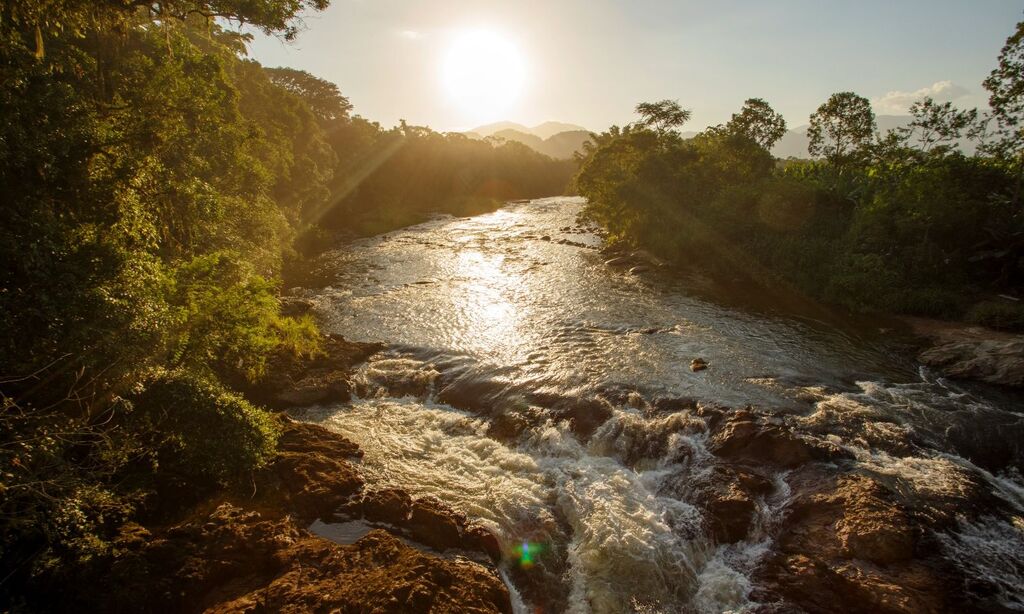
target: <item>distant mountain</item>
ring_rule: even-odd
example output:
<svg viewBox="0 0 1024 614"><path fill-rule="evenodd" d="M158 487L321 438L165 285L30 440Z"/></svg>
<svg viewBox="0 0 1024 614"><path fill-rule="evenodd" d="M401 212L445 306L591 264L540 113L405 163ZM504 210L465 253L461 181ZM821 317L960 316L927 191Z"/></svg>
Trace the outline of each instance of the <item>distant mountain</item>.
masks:
<svg viewBox="0 0 1024 614"><path fill-rule="evenodd" d="M806 124L787 131L772 149L772 155L784 159L791 157L806 159L810 157L808 151L809 140L807 133L809 126ZM911 116L883 115L877 115L876 120L878 132L883 135L892 130L906 126L912 120ZM974 145L962 139L960 146L967 153L973 153ZM683 138L692 138L698 132L689 131L682 134Z"/></svg>
<svg viewBox="0 0 1024 614"><path fill-rule="evenodd" d="M514 130L526 134L536 136L543 140L563 132L586 131L584 127L573 124L551 121L545 122L532 128L514 122L502 121L478 127L466 132L467 135L474 133L484 137L491 136L498 132L506 130Z"/></svg>
<svg viewBox="0 0 1024 614"><path fill-rule="evenodd" d="M552 121L548 121L533 127L531 133L543 139L548 139L560 133L571 132L588 131L583 127L578 125Z"/></svg>
<svg viewBox="0 0 1024 614"><path fill-rule="evenodd" d="M548 138L543 139L535 134L529 133L514 129L502 129L490 135L492 137L521 143L539 152L556 159L567 159L572 157L575 152L581 150L585 142L589 140L591 134L585 130L575 130L560 132Z"/></svg>
<svg viewBox="0 0 1024 614"><path fill-rule="evenodd" d="M481 126L465 132L467 135L474 134L484 137L491 136L497 132L505 130L514 130L528 134L532 134L531 129L521 124L507 121L503 121Z"/></svg>

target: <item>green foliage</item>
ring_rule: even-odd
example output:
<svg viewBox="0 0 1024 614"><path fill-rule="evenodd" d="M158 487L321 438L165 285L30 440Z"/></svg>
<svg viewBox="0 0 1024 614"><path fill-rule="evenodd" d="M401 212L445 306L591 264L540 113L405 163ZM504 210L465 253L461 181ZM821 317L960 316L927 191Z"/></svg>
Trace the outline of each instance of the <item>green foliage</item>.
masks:
<svg viewBox="0 0 1024 614"><path fill-rule="evenodd" d="M654 103L641 103L636 106L636 113L642 118L637 122L640 127L652 129L661 132L676 130L688 121L692 115L690 111L683 109L677 101L669 100L664 100Z"/></svg>
<svg viewBox="0 0 1024 614"><path fill-rule="evenodd" d="M1024 306L1019 302L1012 302L1004 299L983 301L971 306L966 315L966 320L971 323L996 329L1019 332L1024 332Z"/></svg>
<svg viewBox="0 0 1024 614"><path fill-rule="evenodd" d="M144 449L160 471L168 471L189 477L201 482L210 479L226 482L266 464L274 455L279 428L272 414L256 407L212 381L185 371L171 371L160 375L149 382L135 401L136 408L128 425L145 443Z"/></svg>
<svg viewBox="0 0 1024 614"><path fill-rule="evenodd" d="M427 128L403 124L388 131L359 118L334 121L329 129L329 143L338 154L339 163L332 186L332 201L310 220L326 227L349 229L361 234L371 234L422 221L430 214L439 212L466 215L496 208L501 201L563 194L575 167L575 161L555 161L517 142L492 143L456 133L439 134Z"/></svg>
<svg viewBox="0 0 1024 614"><path fill-rule="evenodd" d="M336 85L328 81L319 78L304 71L283 67L264 69L271 82L278 87L295 95L308 104L310 110L319 122L329 122L347 119L352 107L348 99L342 96Z"/></svg>
<svg viewBox="0 0 1024 614"><path fill-rule="evenodd" d="M787 283L815 296L850 307L945 317L964 317L972 295L999 290L1017 295L1024 282L1024 261L1018 256L1024 244L1024 216L1014 202L1015 182L1013 161L981 156L968 157L948 145L963 134L977 135L977 113L926 100L914 106L914 119L909 128L872 141L875 125L867 100L848 93L834 95L813 117L817 150L826 159L776 163L767 152L779 125L773 110L761 101L749 101L730 123L709 129L686 141L670 131L631 127L595 135L594 144L582 157L575 187L589 199L585 214L608 230L610 239L648 248L663 257L767 284ZM1012 313L990 318L1001 326L1015 326Z"/></svg>
<svg viewBox="0 0 1024 614"><path fill-rule="evenodd" d="M252 380L258 379L264 372L268 355L276 349L283 347L295 353L308 355L318 350L319 333L308 319L301 322L279 316L279 306L275 294L275 284L253 273L252 268L236 254L220 252L197 257L174 270L173 286L170 302L175 311L175 325L168 364L197 371L215 371L227 375L237 372Z"/></svg>
<svg viewBox="0 0 1024 614"><path fill-rule="evenodd" d="M867 99L851 92L835 93L811 115L808 131L809 143L808 148L810 155L824 157L836 166L841 166L857 161L875 136L876 126L874 114Z"/></svg>
<svg viewBox="0 0 1024 614"><path fill-rule="evenodd" d="M725 128L728 132L745 136L767 151L786 134L786 123L783 117L771 108L767 102L759 98L753 98L746 100L740 112L733 115Z"/></svg>

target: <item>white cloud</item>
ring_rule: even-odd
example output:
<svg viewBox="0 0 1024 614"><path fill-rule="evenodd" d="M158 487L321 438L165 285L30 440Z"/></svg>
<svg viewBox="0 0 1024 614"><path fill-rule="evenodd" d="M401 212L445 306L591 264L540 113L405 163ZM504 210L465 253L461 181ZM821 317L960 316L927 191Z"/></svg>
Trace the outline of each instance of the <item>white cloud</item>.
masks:
<svg viewBox="0 0 1024 614"><path fill-rule="evenodd" d="M885 114L906 114L913 103L926 97L931 97L937 102L955 101L969 94L969 90L948 80L936 82L930 86L922 88L913 92L891 91L880 97L873 98L872 103L877 112Z"/></svg>
<svg viewBox="0 0 1024 614"><path fill-rule="evenodd" d="M403 30L398 33L403 38L409 40L418 40L424 37L423 33L415 30Z"/></svg>

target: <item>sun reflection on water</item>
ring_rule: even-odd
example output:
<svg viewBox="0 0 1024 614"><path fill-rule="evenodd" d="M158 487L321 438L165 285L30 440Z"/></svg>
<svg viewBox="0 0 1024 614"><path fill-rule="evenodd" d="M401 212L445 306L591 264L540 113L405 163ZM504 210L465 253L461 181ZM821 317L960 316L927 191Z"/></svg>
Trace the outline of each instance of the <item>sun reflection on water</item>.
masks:
<svg viewBox="0 0 1024 614"><path fill-rule="evenodd" d="M486 253L476 249L467 248L459 253L454 266L455 279L461 281L454 291L453 300L458 300L471 329L477 332L473 343L476 349L500 359L510 360L522 349L518 334L523 315L515 304L516 296L522 289L523 279L506 263L504 254Z"/></svg>

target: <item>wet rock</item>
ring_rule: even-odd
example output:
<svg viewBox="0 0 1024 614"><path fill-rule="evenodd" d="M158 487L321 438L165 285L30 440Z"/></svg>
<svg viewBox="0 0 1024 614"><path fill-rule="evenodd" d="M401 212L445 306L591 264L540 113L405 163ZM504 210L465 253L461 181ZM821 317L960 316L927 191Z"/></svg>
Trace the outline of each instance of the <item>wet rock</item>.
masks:
<svg viewBox="0 0 1024 614"><path fill-rule="evenodd" d="M331 371L320 375L312 375L279 392L275 397L275 407L292 407L307 406L316 404L339 403L348 402L351 398L353 387L345 372Z"/></svg>
<svg viewBox="0 0 1024 614"><path fill-rule="evenodd" d="M771 423L771 419L763 416L755 418L751 413L745 412L737 412L722 425L709 441L709 449L716 455L731 460L737 460L755 463L770 463L782 468L793 468L813 460L833 460L844 454L833 445L815 441L799 436L783 426Z"/></svg>
<svg viewBox="0 0 1024 614"><path fill-rule="evenodd" d="M735 484L721 484L714 488L705 507L713 538L718 543L734 543L744 539L749 532L756 509L756 505L749 495Z"/></svg>
<svg viewBox="0 0 1024 614"><path fill-rule="evenodd" d="M870 477L859 475L837 475L822 469L806 468L793 473L789 479L794 492L787 514L776 538L776 547L759 569L757 581L772 594L770 600L782 599L805 611L816 612L832 611L839 602L847 612L936 612L955 611L957 584L939 558L929 559L930 552L924 551L915 559L916 541L925 529L894 500L894 495Z"/></svg>
<svg viewBox="0 0 1024 614"><path fill-rule="evenodd" d="M605 265L612 267L623 267L634 266L637 264L635 259L628 256L619 256L612 258L605 261Z"/></svg>
<svg viewBox="0 0 1024 614"><path fill-rule="evenodd" d="M256 482L257 492L265 503L278 508L292 510L304 519L312 520L321 517L327 518L361 488L363 482L353 466L344 460L359 454L358 447L340 436L315 425L288 421L279 442L279 454L271 464L258 475Z"/></svg>
<svg viewBox="0 0 1024 614"><path fill-rule="evenodd" d="M362 502L362 510L365 517L370 520L398 525L405 523L409 519L412 509L412 498L406 493L398 489L389 488L365 493Z"/></svg>
<svg viewBox="0 0 1024 614"><path fill-rule="evenodd" d="M408 527L414 539L430 547L440 550L463 547L461 528L465 523L465 519L449 509L439 501L431 497L427 497L413 501Z"/></svg>
<svg viewBox="0 0 1024 614"><path fill-rule="evenodd" d="M314 356L297 356L289 352L282 351L270 357L265 375L260 381L253 383L240 378L229 382L232 387L242 392L250 400L258 404L278 409L322 403L345 402L351 398L352 388L348 376L350 369L384 348L383 344L350 342L337 335L325 335L322 340L321 353Z"/></svg>
<svg viewBox="0 0 1024 614"><path fill-rule="evenodd" d="M587 399L574 399L561 402L551 413L556 420L564 420L568 421L573 432L583 440L589 439L596 429L609 419L613 413L610 405L605 401L599 398L591 398Z"/></svg>
<svg viewBox="0 0 1024 614"><path fill-rule="evenodd" d="M1001 335L997 338L980 338L959 340L942 343L921 353L918 358L925 364L938 369L947 377L978 380L1011 387L1024 387L1024 336L1006 337Z"/></svg>
<svg viewBox="0 0 1024 614"><path fill-rule="evenodd" d="M708 473L695 482L694 477L686 473L681 474L675 484L675 491L685 497L688 492L693 492L692 500L703 509L706 525L716 543L735 543L747 537L750 533L757 514L757 500L766 497L773 489L772 480L739 466L717 465Z"/></svg>
<svg viewBox="0 0 1024 614"><path fill-rule="evenodd" d="M690 362L690 367L691 371L696 372L704 370L708 368L708 363L705 359L701 358L695 358Z"/></svg>
<svg viewBox="0 0 1024 614"><path fill-rule="evenodd" d="M635 275L649 271L650 267L646 265L637 265L630 268L628 272Z"/></svg>
<svg viewBox="0 0 1024 614"><path fill-rule="evenodd" d="M490 531L478 525L472 525L466 528L464 535L464 542L466 549L474 550L486 553L490 558L492 562L497 563L502 559L502 548L499 539Z"/></svg>
<svg viewBox="0 0 1024 614"><path fill-rule="evenodd" d="M885 492L878 484L867 478L853 477L842 479L836 493L831 496L842 498L842 517L836 523L836 532L844 555L878 563L889 563L911 559L913 555L915 536L910 520L902 509L885 499Z"/></svg>
<svg viewBox="0 0 1024 614"><path fill-rule="evenodd" d="M280 315L288 317L297 317L309 314L313 311L315 304L312 300L296 296L286 296L280 298Z"/></svg>

